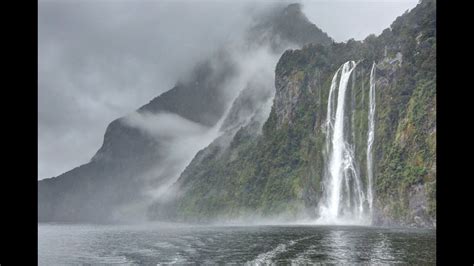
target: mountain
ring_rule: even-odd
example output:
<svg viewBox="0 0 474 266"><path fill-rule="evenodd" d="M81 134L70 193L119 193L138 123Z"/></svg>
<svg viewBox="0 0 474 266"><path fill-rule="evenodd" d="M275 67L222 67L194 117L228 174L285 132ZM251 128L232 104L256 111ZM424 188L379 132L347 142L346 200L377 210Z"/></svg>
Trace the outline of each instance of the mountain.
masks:
<svg viewBox="0 0 474 266"><path fill-rule="evenodd" d="M353 60L359 62L349 80L345 105L350 109L344 116L343 121L348 125L345 133L353 146L356 175L361 176L363 188L369 185L367 163L369 95L371 84L375 86L375 103L373 157L373 224L429 227L436 226L436 4L433 0L422 0L415 8L399 17L378 36L371 35L362 41L350 40L346 43L311 44L299 49L286 51L280 58L276 67L274 84L275 94L269 116L260 123L265 108L255 112L231 134L223 135L197 154L173 186L172 192L165 199L157 200L148 210L150 219L163 220L205 222L217 219L237 219L248 217L290 219L317 219L319 214L316 210L323 200L326 192L325 173L328 163L326 143L328 101L333 77L343 63Z"/></svg>
<svg viewBox="0 0 474 266"><path fill-rule="evenodd" d="M292 44L295 44L300 47L310 43L318 43L324 45L329 45L334 42L329 36L315 25L309 21L307 17L302 12L300 4L296 3L289 5L281 11L279 10L276 11L272 10L266 14L263 15L264 19L258 19L255 25L249 30L248 39L258 44L269 43L271 48L279 52L283 52L285 48Z"/></svg>
<svg viewBox="0 0 474 266"><path fill-rule="evenodd" d="M89 162L56 177L38 181L38 221L43 222L55 221L80 222L109 222L127 219L142 219L146 212L146 204L155 197L160 197L160 192L152 191L161 187L165 187L177 177L199 149L204 148L208 143L196 145L203 139L212 138L215 126L223 132L222 138L232 138L239 125L247 124L247 120L258 112L262 113L259 121L263 121L264 113L259 106L273 98L272 83L273 75L255 75L245 76L241 68L246 68L247 61L241 62L242 55L252 56L254 51L270 47L270 55L276 58L289 47L301 47L305 44L314 43L329 44L333 42L324 32L308 21L297 4L286 6L280 6L260 18L255 18L255 23L248 31L246 46L238 51L237 55L230 53L228 47L223 47L208 59L197 64L191 74L179 80L173 88L157 97L131 114L117 119L110 123L106 130L102 146ZM243 85L229 86L236 80L244 80ZM170 120L179 122L181 126L173 126ZM274 65L264 66L273 72ZM188 143L193 147L177 148Z"/></svg>

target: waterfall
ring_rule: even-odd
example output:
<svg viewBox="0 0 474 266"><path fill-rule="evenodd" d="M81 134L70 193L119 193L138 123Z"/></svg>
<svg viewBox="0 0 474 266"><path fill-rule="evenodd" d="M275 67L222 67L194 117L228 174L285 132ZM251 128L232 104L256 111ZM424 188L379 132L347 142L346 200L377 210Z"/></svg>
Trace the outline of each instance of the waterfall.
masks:
<svg viewBox="0 0 474 266"><path fill-rule="evenodd" d="M370 218L372 218L373 202L373 159L372 148L374 140L374 133L375 123L374 119L376 103L375 105L375 69L376 65L374 61L371 69L370 78L369 101L368 123L367 146L367 174L368 178L367 195L369 207L369 212Z"/></svg>
<svg viewBox="0 0 474 266"><path fill-rule="evenodd" d="M345 127L345 112L346 92L350 76L357 64L353 61L348 61L341 66L336 72L332 80L328 98L327 115L325 126L326 140L326 149L327 163L325 171L325 178L323 183L324 189L323 199L320 203L319 210L320 217L317 222L324 223L361 223L364 221L365 201L365 195L358 171L354 153L355 149L353 145L347 140L347 130L353 131L353 127ZM339 77L339 82L337 85L338 75ZM335 94L337 88L337 97Z"/></svg>

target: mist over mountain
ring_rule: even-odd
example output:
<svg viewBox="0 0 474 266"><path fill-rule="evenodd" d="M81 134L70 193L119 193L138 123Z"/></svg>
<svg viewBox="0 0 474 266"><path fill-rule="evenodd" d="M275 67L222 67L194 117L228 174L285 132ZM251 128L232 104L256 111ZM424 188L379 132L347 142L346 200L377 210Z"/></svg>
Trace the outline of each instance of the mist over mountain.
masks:
<svg viewBox="0 0 474 266"><path fill-rule="evenodd" d="M261 123L269 112L269 102L273 96L274 67L281 53L288 48L297 48L309 43L320 43L326 45L334 42L327 35L307 20L297 4L287 6L279 4L261 14L254 13L242 39L223 44L217 51L195 65L190 73L180 77L173 88L155 98L135 112L111 122L105 132L103 143L90 162L56 177L38 181L39 205L39 221L84 221L103 222L145 219L149 203L173 183L198 151L206 146L224 131L226 136L232 137L238 127L256 119ZM266 103L267 109L260 108L261 103Z"/></svg>

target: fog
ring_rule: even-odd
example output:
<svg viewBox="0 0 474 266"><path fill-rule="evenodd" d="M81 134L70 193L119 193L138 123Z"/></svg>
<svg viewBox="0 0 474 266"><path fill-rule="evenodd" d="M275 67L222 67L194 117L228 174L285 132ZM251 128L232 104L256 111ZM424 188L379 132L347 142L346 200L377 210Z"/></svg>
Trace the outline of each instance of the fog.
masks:
<svg viewBox="0 0 474 266"><path fill-rule="evenodd" d="M246 45L238 46L233 45L233 49L229 54L229 59L235 67L235 73L229 81L223 84L222 91L226 92L225 96L228 100L227 109L219 121L213 127L207 127L172 113L163 113L153 114L145 112L133 112L125 117L124 121L128 126L137 128L160 143L160 152L164 159L160 161L150 170L142 174L142 179L150 181L147 190L143 192L149 198L141 204L134 203L121 208L115 216L117 220L123 220L133 216L136 222L138 213L143 214L142 210L152 202L156 200L168 200L168 195L177 196L176 191L172 191L172 186L185 168L192 160L198 151L206 147L223 134L227 134L226 138L219 139L218 145L227 145L236 130L241 126L245 126L253 119L262 123L269 116L272 100L273 93L274 68L280 55L274 52L267 46L263 46L257 49L247 49ZM234 109L232 104L237 98L242 97L242 91L247 89L250 98L256 97L264 103L261 107L243 112L238 107ZM214 62L216 69L220 67L218 62ZM233 116L228 116L233 112Z"/></svg>
<svg viewBox="0 0 474 266"><path fill-rule="evenodd" d="M38 159L38 179L55 176L89 161L101 144L106 125L115 119L129 114L158 95L172 88L177 80L187 75L197 62L209 57L225 44L241 42L246 28L252 23L252 17L277 5L288 4L289 1L278 2L266 1L246 1L239 3L227 1L144 1L139 3L132 1L40 1L38 19ZM308 18L337 41L347 40L350 36L361 39L370 33L379 33L407 9L415 5L416 1L405 1L381 3L354 1L335 2L315 1L302 1ZM250 77L246 76L261 71L261 64L275 64L278 58L265 51L259 51L255 54L245 53L237 48L235 59L243 55L242 62L246 62L247 70L229 84L229 101L235 98ZM208 134L210 129L203 129L180 118L167 116L149 117L144 116L133 120L137 125L149 119L156 119L160 123L166 123L180 132L192 131ZM152 125L151 132L157 132ZM197 146L206 145L206 141Z"/></svg>

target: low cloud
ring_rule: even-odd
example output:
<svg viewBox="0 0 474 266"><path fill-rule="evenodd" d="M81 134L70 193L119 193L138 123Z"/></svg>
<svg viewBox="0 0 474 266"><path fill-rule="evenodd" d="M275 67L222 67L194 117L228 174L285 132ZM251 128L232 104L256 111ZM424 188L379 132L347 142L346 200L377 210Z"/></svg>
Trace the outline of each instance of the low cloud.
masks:
<svg viewBox="0 0 474 266"><path fill-rule="evenodd" d="M139 128L149 135L158 139L166 138L178 138L201 134L210 129L196 122L191 121L173 113L158 113L160 114L142 113L135 112L125 117L124 122L132 127Z"/></svg>
<svg viewBox="0 0 474 266"><path fill-rule="evenodd" d="M220 135L218 124L213 127L206 127L175 114L167 113L152 114L136 112L126 117L123 121L129 126L136 128L147 134L160 143L160 153L164 159L157 162L153 168L142 174L141 178L149 181L149 188L144 193L152 198L156 198L162 195L177 179L181 173L194 157L197 152L206 147L216 138Z"/></svg>

